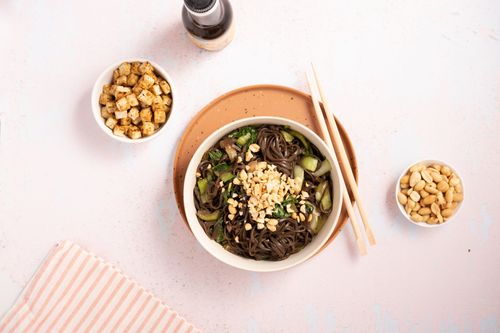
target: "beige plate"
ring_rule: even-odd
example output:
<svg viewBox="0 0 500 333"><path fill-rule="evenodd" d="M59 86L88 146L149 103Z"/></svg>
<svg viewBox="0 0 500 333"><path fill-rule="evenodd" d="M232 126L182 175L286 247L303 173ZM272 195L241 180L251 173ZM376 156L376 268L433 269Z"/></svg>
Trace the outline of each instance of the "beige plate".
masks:
<svg viewBox="0 0 500 333"><path fill-rule="evenodd" d="M215 130L232 121L253 116L274 116L287 118L301 123L319 134L319 128L317 124L313 106L310 95L288 87L273 85L254 85L233 90L215 99L201 110L188 125L180 139L175 156L173 174L174 178L174 189L178 208L188 229L189 229L183 207L183 185L185 173L191 157L203 140ZM337 124L356 180L358 179L357 162L352 144L342 124L336 119ZM322 249L329 245L340 232L347 221L347 213L343 208L339 220L339 221L332 235Z"/></svg>

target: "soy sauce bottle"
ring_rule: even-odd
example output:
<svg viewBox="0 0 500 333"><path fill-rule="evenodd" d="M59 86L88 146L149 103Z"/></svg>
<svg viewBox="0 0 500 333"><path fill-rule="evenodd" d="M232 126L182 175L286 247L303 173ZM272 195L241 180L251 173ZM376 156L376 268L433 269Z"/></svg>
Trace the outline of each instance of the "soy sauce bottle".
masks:
<svg viewBox="0 0 500 333"><path fill-rule="evenodd" d="M199 47L211 51L218 51L225 47L233 40L235 31L233 21L233 15L232 8L228 0L184 0L184 6L182 12L183 23L192 42Z"/></svg>

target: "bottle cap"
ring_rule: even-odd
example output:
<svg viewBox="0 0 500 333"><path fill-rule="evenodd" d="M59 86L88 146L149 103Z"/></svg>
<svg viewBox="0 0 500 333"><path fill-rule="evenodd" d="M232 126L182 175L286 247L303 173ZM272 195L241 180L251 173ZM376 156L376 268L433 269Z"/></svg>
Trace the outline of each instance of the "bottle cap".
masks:
<svg viewBox="0 0 500 333"><path fill-rule="evenodd" d="M184 3L187 8L192 11L198 13L203 13L209 11L215 5L216 1L217 0L184 0Z"/></svg>

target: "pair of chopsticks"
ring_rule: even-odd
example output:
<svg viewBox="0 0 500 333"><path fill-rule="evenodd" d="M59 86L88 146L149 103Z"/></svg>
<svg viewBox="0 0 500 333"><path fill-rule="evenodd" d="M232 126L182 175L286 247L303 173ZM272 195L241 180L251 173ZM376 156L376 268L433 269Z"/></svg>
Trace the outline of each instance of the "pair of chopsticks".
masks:
<svg viewBox="0 0 500 333"><path fill-rule="evenodd" d="M371 246L376 244L375 236L369 224L366 212L363 207L362 201L360 197L357 185L338 129L336 122L330 109L323 90L318 78L314 65L311 64L312 71L307 73L307 78L318 123L319 123L321 134L325 142L332 152L332 156L337 156L338 160L334 160L334 163L338 165L343 172L339 176L343 194L343 202L348 214L353 230L359 250L363 255L367 253L367 249L357 221L348 191L347 185L352 192L361 217L366 235ZM321 99L324 109L324 114L320 104ZM344 177L348 180L346 184Z"/></svg>

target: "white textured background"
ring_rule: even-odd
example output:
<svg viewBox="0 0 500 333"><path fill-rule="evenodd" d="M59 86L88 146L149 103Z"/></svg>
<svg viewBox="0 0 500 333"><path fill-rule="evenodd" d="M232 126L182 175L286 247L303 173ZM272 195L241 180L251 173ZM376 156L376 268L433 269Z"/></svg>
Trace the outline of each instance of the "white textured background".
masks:
<svg viewBox="0 0 500 333"><path fill-rule="evenodd" d="M207 53L190 45L180 21L181 1L46 1L0 0L0 313L7 310L51 246L59 240L70 239L113 262L206 332L500 332L500 196L500 0L392 1L233 0L237 27L236 40L221 53ZM202 106L226 91L248 84L272 83L307 89L303 72L311 59L317 62L332 105L352 137L359 161L361 190L379 243L364 259L356 255L349 227L324 253L289 271L270 274L254 274L233 269L216 261L201 249L180 220L172 191L172 156L183 128ZM168 122L169 131L150 143L131 146L115 142L100 132L91 115L90 90L98 74L109 64L133 56L143 56L162 64L175 80L179 107ZM458 219L439 229L422 229L403 221L392 199L394 182L404 167L416 159L439 158L455 166L465 181L466 201Z"/></svg>

